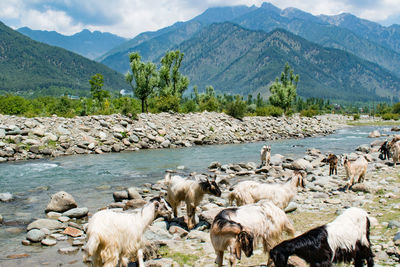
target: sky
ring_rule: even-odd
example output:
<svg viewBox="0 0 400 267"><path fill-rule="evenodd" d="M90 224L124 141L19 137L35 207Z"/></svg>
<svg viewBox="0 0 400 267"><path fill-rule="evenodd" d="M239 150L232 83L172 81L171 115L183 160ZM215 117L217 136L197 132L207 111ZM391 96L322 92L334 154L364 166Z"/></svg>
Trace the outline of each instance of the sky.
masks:
<svg viewBox="0 0 400 267"><path fill-rule="evenodd" d="M0 0L0 21L15 29L26 26L35 30L41 30L56 31L65 35L71 35L85 29L109 32L127 38L132 38L143 31L154 31L173 24L178 21L186 21L204 12L207 8L221 6L245 5L249 6L253 5L259 6L265 1L259 0L127 0ZM324 14L329 15L336 15L344 12L353 14L359 17L380 23L386 26L393 24L400 24L400 0L270 0L269 2L282 9L289 7L294 7L316 15Z"/></svg>

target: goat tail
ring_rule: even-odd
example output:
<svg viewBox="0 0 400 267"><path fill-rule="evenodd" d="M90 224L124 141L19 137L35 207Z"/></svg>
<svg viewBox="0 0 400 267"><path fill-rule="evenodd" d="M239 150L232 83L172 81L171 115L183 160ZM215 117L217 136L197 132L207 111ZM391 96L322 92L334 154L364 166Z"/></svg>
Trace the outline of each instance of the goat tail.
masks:
<svg viewBox="0 0 400 267"><path fill-rule="evenodd" d="M233 191L229 193L228 197L229 205L232 206L234 201L236 198L236 193L237 192Z"/></svg>
<svg viewBox="0 0 400 267"><path fill-rule="evenodd" d="M89 264L91 260L90 259L91 256L95 255L96 252L100 244L100 240L97 234L95 234L90 236L86 244L83 248L83 261L87 264Z"/></svg>
<svg viewBox="0 0 400 267"><path fill-rule="evenodd" d="M285 224L284 225L284 230L290 237L294 237L295 231L294 227L293 226L289 220L286 220Z"/></svg>
<svg viewBox="0 0 400 267"><path fill-rule="evenodd" d="M168 185L170 183L172 175L171 176L171 172L167 172L164 177L165 179L165 181Z"/></svg>

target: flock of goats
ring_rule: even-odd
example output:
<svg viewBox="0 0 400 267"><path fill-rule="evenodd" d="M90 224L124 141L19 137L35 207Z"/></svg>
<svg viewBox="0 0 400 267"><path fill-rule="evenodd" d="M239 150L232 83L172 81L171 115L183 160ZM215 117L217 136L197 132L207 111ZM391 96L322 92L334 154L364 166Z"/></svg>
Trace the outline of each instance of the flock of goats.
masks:
<svg viewBox="0 0 400 267"><path fill-rule="evenodd" d="M303 185L304 174L296 171L292 178L284 184L269 184L252 181L243 181L237 184L229 194L230 205L236 202L237 207L225 208L216 215L210 229L210 238L216 254L216 264L222 267L224 251L229 250L229 265L233 266L241 256L242 251L248 257L252 256L254 247L262 243L264 252L268 255L268 266L284 267L288 266L288 258L293 254L303 259L313 267L326 267L339 262L354 263L355 267L363 266L366 260L368 267L374 266L373 255L369 238L370 232L370 218L365 210L353 207L346 210L333 221L325 225L320 226L294 238L282 242L284 231L293 238L295 231L284 210L297 192L297 188ZM143 208L128 212L119 212L111 210L103 210L96 213L90 218L86 231L88 240L84 248L84 261L93 266L126 266L133 259L138 261L139 266L144 266L143 243L142 236L147 227L159 216L171 220L172 214L177 217L177 209L182 201L186 203L188 230L193 229L195 225L195 212L205 193L221 197L221 191L214 180L197 181L180 177L167 172L165 176L165 183L168 189L166 199L159 197L152 198ZM351 161L346 158L341 158L348 178L347 188L353 185L356 176L359 182L364 179L368 162L361 156L355 161ZM382 145L380 151L385 157L391 155L395 164L399 160L400 150L400 137L396 136L393 140ZM325 160L330 166L330 175L337 171L338 157L331 153ZM261 151L262 166L269 163L271 146L264 146Z"/></svg>

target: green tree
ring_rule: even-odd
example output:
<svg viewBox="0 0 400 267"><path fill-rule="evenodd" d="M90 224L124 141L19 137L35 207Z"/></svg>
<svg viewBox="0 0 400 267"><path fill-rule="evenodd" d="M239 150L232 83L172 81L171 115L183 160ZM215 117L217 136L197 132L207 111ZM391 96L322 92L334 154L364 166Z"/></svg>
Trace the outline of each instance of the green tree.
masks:
<svg viewBox="0 0 400 267"><path fill-rule="evenodd" d="M299 75L294 75L293 70L288 63L286 63L283 71L279 80L278 76L275 81L270 88L271 95L269 98L269 100L272 105L280 107L286 112L291 108L292 104L295 99L297 94L296 92L297 84L299 79Z"/></svg>
<svg viewBox="0 0 400 267"><path fill-rule="evenodd" d="M185 76L182 75L179 71L184 56L185 55L178 50L174 51L168 51L165 55L161 60L160 77L160 95L169 95L181 97L183 93L188 87L189 83L189 79Z"/></svg>
<svg viewBox="0 0 400 267"><path fill-rule="evenodd" d="M227 107L227 114L233 117L238 119L242 119L244 117L246 110L247 106L245 102L242 99L240 95L238 95L235 97L235 101L228 103L226 109Z"/></svg>
<svg viewBox="0 0 400 267"><path fill-rule="evenodd" d="M142 112L147 112L148 110L147 98L153 93L154 89L158 86L159 82L159 78L158 73L156 69L156 65L150 62L145 63L141 61L141 56L136 52L129 55L130 66L132 73L128 72L126 75L126 79L132 88L134 93L137 98L141 100L142 106Z"/></svg>
<svg viewBox="0 0 400 267"><path fill-rule="evenodd" d="M91 86L91 92L92 98L96 99L98 102L98 103L102 104L104 99L108 97L110 97L110 95L108 91L102 89L102 88L104 84L104 78L102 74L96 73L98 74L93 75L89 81L89 82Z"/></svg>

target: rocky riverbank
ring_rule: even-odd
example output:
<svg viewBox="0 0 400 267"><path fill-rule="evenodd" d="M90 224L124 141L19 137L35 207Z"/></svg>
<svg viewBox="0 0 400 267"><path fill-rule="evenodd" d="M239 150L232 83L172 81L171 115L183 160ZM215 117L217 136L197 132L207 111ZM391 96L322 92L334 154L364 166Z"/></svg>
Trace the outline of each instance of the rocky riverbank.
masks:
<svg viewBox="0 0 400 267"><path fill-rule="evenodd" d="M300 138L330 134L343 125L348 118L340 115L326 115L313 118L294 116L288 118L284 117L246 117L241 121L222 113L204 112L203 113L175 114L168 113L152 114L139 114L137 119L133 119L119 115L75 117L76 118L45 117L28 118L4 115L0 115L0 162L30 159L39 159L45 157L56 157L64 155L103 153L129 151L135 151L141 149L188 147L195 145L236 143L293 138Z"/></svg>
<svg viewBox="0 0 400 267"><path fill-rule="evenodd" d="M224 165L213 161L208 167L208 172L216 174L216 180L223 192L221 197L206 196L199 206L196 219L198 223L194 230L188 231L183 217L186 213L184 205L179 211L180 217L169 222L158 218L144 234L148 240L146 266L214 266L215 254L209 238L209 226L216 214L222 209L228 206L227 197L230 188L241 180L254 180L264 182L282 183L292 176L294 170L301 170L307 173L305 188L299 192L286 210L297 231L296 235L332 220L344 209L353 206L366 209L377 222L371 227L371 239L376 266L400 266L400 183L399 166L392 166L391 162L379 159L378 150L382 141L375 140L370 144L366 144L347 156L354 159L364 155L368 161L368 169L365 182L354 185L350 191L343 190L346 182L344 167L339 165L338 175L328 176L328 166L321 162L325 156L318 149L308 149L305 156L300 158L285 157L278 154L272 155L271 166L260 168L253 162L233 163ZM42 247L42 252L52 258L43 260L39 264L82 266L81 248L85 239L84 226L90 216L95 210L88 211L85 207L77 207L73 197L63 191L54 195L46 209L48 217L39 219L28 225L26 238L21 244ZM123 188L113 193L114 202L101 208L126 209L139 207L152 197L166 193L166 188L162 180L152 184L148 183L139 188ZM259 246L251 258L242 257L239 266L266 266L266 258ZM9 260L10 266L29 263L30 254L24 255L9 255L9 258L18 257L28 257L25 259ZM191 173L192 178L201 179L202 174ZM185 176L190 174L181 173Z"/></svg>

